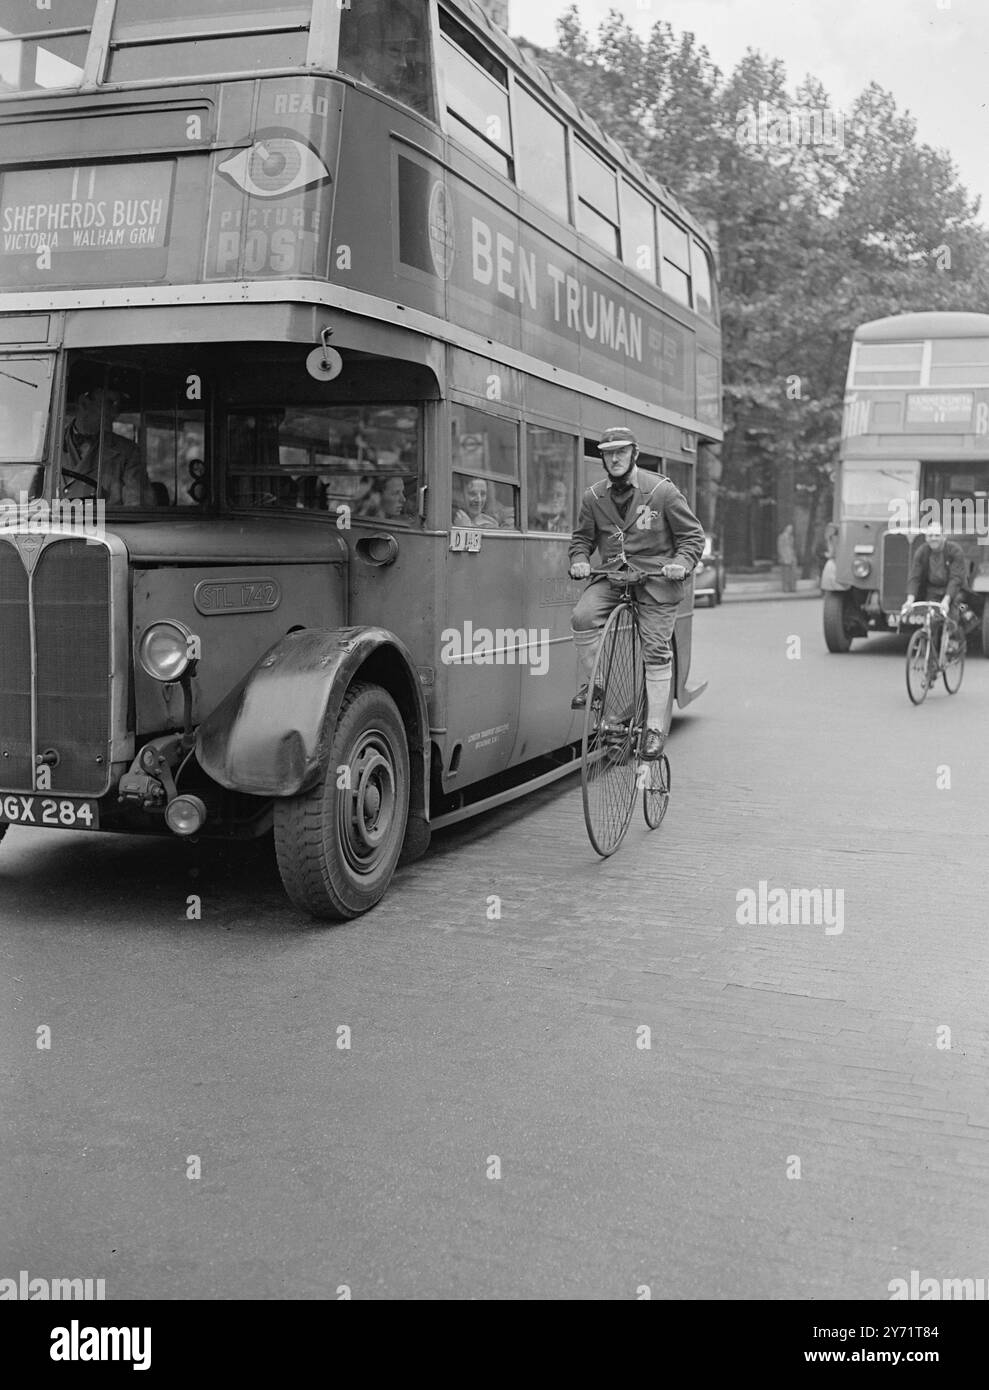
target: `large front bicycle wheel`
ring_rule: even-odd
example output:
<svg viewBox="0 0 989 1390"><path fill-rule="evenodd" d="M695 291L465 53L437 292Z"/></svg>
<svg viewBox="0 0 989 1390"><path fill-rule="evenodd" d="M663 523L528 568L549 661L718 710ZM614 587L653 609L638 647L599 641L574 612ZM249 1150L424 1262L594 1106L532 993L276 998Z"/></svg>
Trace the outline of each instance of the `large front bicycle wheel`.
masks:
<svg viewBox="0 0 989 1390"><path fill-rule="evenodd" d="M585 822L591 845L604 858L617 851L628 830L637 796L637 753L645 711L644 668L639 639L630 604L622 601L612 612L602 632L586 706L582 750L582 787Z"/></svg>
<svg viewBox="0 0 989 1390"><path fill-rule="evenodd" d="M932 657L930 635L926 630L920 629L911 636L906 655L906 681L909 698L916 705L921 704L925 699L931 684L931 667Z"/></svg>
<svg viewBox="0 0 989 1390"><path fill-rule="evenodd" d="M945 687L949 694L956 694L961 685L964 671L966 648L966 639L964 633L959 629L954 629L949 637L943 672L943 679Z"/></svg>

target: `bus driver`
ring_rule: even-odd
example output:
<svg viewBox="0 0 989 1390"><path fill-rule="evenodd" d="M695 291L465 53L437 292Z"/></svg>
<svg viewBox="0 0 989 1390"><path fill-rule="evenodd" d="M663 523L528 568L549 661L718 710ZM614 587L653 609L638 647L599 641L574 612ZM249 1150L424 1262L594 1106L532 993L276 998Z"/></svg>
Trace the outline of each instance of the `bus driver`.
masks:
<svg viewBox="0 0 989 1390"><path fill-rule="evenodd" d="M624 426L605 429L599 447L608 477L586 490L569 550L571 578L581 580L590 575L590 554L597 548L603 567L617 567L623 550L633 566L648 575L640 590L639 615L646 672L647 730L642 756L653 760L661 755L667 737L663 725L672 682L671 636L685 581L701 558L705 539L703 528L672 480L637 470L638 445L634 434ZM589 583L575 606L572 623L580 683L571 708L584 709L602 627L621 597L619 589L603 575Z"/></svg>
<svg viewBox="0 0 989 1390"><path fill-rule="evenodd" d="M62 467L63 496L70 499L92 500L97 494L97 471L99 475L99 493L109 506L155 506L156 499L137 445L113 430L113 422L123 403L123 393L112 380L105 386L103 372L76 381L76 407L74 417L68 422L63 436Z"/></svg>

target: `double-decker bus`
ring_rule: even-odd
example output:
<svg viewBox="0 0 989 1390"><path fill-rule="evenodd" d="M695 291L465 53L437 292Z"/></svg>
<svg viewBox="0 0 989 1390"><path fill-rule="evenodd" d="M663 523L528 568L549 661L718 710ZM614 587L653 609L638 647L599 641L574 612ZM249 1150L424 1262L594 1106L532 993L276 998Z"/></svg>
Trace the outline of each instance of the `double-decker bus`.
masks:
<svg viewBox="0 0 989 1390"><path fill-rule="evenodd" d="M468 0L157 0L54 0L3 7L0 70L0 822L140 833L273 837L281 876L293 902L316 917L353 917L379 901L398 862L425 852L430 832L572 769L582 718L568 708L575 675L569 614L580 590L567 577L567 545L584 483L600 475L596 439L616 422L637 431L644 468L663 469L693 502L697 455L721 439L719 331L711 246L700 227ZM675 632L676 699L690 701L691 595L688 581Z"/></svg>
<svg viewBox="0 0 989 1390"><path fill-rule="evenodd" d="M981 614L983 651L989 653L989 315L961 312L921 312L889 317L862 325L855 331L848 372L834 518L837 525L834 574L824 580L824 635L830 652L847 652L855 638L895 627L906 593L912 558L926 523L936 520L963 549L969 567L967 596Z"/></svg>

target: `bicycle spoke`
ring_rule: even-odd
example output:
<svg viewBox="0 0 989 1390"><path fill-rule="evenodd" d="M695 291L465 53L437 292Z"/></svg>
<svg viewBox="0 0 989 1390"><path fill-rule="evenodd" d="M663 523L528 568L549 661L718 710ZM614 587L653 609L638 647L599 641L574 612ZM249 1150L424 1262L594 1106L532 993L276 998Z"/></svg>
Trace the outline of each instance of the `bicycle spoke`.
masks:
<svg viewBox="0 0 989 1390"><path fill-rule="evenodd" d="M930 636L926 630L921 629L915 632L911 637L906 656L906 679L908 694L914 704L922 703L928 692L931 682L931 665L932 657Z"/></svg>
<svg viewBox="0 0 989 1390"><path fill-rule="evenodd" d="M636 764L639 716L644 686L638 641L628 604L619 604L604 628L591 687L600 686L604 693L598 709L586 711L583 765L583 795L585 816L589 837L596 851L606 857L617 849L628 829L637 791Z"/></svg>
<svg viewBox="0 0 989 1390"><path fill-rule="evenodd" d="M671 788L671 776L668 758L664 755L646 765L648 781L643 794L643 811L646 822L650 829L657 829L664 818L668 808Z"/></svg>

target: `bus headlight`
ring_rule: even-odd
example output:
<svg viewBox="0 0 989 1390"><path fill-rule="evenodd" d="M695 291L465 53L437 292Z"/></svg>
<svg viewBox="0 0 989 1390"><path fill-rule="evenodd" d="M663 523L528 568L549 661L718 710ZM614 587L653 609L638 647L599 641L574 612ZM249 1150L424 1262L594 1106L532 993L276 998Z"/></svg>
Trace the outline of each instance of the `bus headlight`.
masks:
<svg viewBox="0 0 989 1390"><path fill-rule="evenodd" d="M153 679L165 683L179 680L197 655L198 639L182 624L176 621L164 621L153 624L141 636L138 647L138 658L142 667Z"/></svg>
<svg viewBox="0 0 989 1390"><path fill-rule="evenodd" d="M852 573L855 578L864 579L870 575L872 567L871 562L867 559L863 557L857 557L853 560L852 567Z"/></svg>
<svg viewBox="0 0 989 1390"><path fill-rule="evenodd" d="M205 823L207 816L205 804L198 796L187 794L180 794L169 803L165 811L165 822L176 835L186 836L197 833Z"/></svg>

